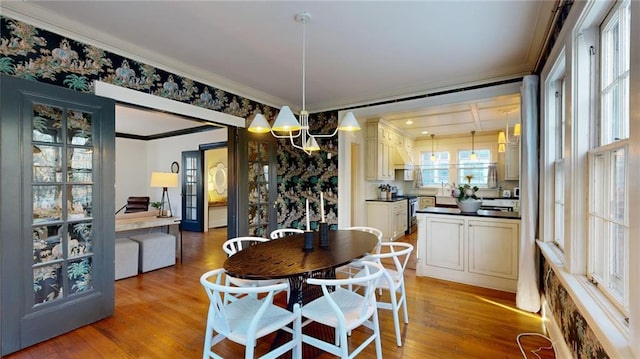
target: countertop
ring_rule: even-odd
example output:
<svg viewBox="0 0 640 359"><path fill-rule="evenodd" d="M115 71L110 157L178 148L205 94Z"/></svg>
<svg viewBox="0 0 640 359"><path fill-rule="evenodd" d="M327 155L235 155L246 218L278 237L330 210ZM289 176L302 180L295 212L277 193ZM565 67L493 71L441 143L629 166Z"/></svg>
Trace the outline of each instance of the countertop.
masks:
<svg viewBox="0 0 640 359"><path fill-rule="evenodd" d="M520 219L520 212L506 212L490 210L479 210L476 212L462 212L457 208L433 207L426 207L415 211L419 214L438 214L449 215L470 216L488 218L516 219Z"/></svg>
<svg viewBox="0 0 640 359"><path fill-rule="evenodd" d="M395 202L407 200L407 198L403 197L393 197L389 199L383 199L379 198L373 199L368 199L365 201L370 202Z"/></svg>

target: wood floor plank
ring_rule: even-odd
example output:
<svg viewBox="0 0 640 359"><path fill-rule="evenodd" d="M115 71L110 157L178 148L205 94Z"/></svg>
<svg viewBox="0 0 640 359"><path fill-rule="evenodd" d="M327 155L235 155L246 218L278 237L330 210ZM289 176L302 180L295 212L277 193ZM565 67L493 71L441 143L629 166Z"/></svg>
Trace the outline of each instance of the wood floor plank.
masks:
<svg viewBox="0 0 640 359"><path fill-rule="evenodd" d="M182 264L142 274L116 282L115 314L111 317L7 356L6 359L67 358L198 358L202 356L208 300L199 282L200 275L208 270L221 267L226 257L220 247L226 238L226 229L216 229L204 234L184 232L184 256ZM515 294L417 276L414 270L407 270L406 278L409 325L401 324L403 347L397 347L391 311L379 310L383 354L383 358L523 358L516 340L519 333L545 333L540 315L520 311L515 306ZM224 341L215 348L225 358L243 358L244 347L229 341ZM526 337L522 339L528 358L535 358L531 351L549 345L543 338ZM260 354L268 350L274 336L269 336L259 341L256 352ZM349 340L353 343L359 343L369 329L359 328L353 332ZM375 358L375 346L370 345L357 358ZM539 354L542 359L554 358L552 350L542 349ZM415 244L415 233L400 239ZM319 358L334 358L327 354L321 354Z"/></svg>

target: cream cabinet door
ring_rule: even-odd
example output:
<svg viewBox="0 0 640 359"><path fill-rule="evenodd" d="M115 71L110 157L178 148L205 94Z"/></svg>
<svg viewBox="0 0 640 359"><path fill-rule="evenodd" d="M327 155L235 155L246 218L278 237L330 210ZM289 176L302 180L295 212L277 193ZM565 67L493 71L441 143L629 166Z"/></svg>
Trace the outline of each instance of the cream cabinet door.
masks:
<svg viewBox="0 0 640 359"><path fill-rule="evenodd" d="M468 225L469 253L468 258L469 264L468 268L469 272L474 273L499 277L510 279L517 279L518 271L518 243L519 225L515 223L487 221L479 221L469 220Z"/></svg>
<svg viewBox="0 0 640 359"><path fill-rule="evenodd" d="M460 219L445 219L427 218L426 229L427 231L426 236L425 261L427 265L462 271L464 271L464 220Z"/></svg>

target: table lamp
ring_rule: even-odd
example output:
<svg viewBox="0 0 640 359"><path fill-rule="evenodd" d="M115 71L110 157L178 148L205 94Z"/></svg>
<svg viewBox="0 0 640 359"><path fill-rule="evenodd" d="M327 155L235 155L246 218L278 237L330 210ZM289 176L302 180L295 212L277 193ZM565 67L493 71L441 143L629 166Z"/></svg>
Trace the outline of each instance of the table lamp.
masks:
<svg viewBox="0 0 640 359"><path fill-rule="evenodd" d="M161 205L159 209L159 217L169 217L172 215L172 211L168 194L168 187L177 187L178 183L178 174L174 173L158 172L152 172L150 184L152 188L155 187L159 187L163 188L162 196ZM168 211L169 215L165 215L165 197L168 204Z"/></svg>

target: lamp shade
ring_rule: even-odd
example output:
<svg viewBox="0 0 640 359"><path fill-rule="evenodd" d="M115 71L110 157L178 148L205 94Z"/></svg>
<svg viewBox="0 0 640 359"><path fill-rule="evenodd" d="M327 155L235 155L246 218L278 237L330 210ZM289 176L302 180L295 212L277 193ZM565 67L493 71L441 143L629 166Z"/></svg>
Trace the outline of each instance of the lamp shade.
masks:
<svg viewBox="0 0 640 359"><path fill-rule="evenodd" d="M514 127L514 136L520 136L521 134L521 125L520 123L516 123Z"/></svg>
<svg viewBox="0 0 640 359"><path fill-rule="evenodd" d="M505 133L502 131L500 131L498 137L498 144L506 144L506 140Z"/></svg>
<svg viewBox="0 0 640 359"><path fill-rule="evenodd" d="M272 128L273 131L297 131L301 129L301 125L295 117L291 110L288 106L283 106L277 116Z"/></svg>
<svg viewBox="0 0 640 359"><path fill-rule="evenodd" d="M361 128L358 122L353 113L353 112L350 111L346 113L338 127L339 130L344 131L357 131L361 129Z"/></svg>
<svg viewBox="0 0 640 359"><path fill-rule="evenodd" d="M269 124L263 114L257 113L259 114L256 114L248 129L249 132L258 133L266 133L270 131L270 127Z"/></svg>
<svg viewBox="0 0 640 359"><path fill-rule="evenodd" d="M178 174L174 173L160 172L152 172L151 177L151 182L150 187L159 187L163 188L167 187L177 187L178 183Z"/></svg>
<svg viewBox="0 0 640 359"><path fill-rule="evenodd" d="M316 137L311 136L307 141L304 147L304 150L312 152L313 151L318 151L321 149L320 148L315 138Z"/></svg>

